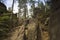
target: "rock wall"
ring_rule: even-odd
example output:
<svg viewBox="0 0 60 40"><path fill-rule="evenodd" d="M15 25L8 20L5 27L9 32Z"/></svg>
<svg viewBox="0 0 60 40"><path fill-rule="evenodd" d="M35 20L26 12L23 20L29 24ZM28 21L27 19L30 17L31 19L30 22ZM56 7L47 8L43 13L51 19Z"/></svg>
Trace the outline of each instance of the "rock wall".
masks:
<svg viewBox="0 0 60 40"><path fill-rule="evenodd" d="M50 36L50 40L60 40L60 30L59 32L60 28L59 30L60 26L60 9L58 10L51 15L50 17L49 26Z"/></svg>
<svg viewBox="0 0 60 40"><path fill-rule="evenodd" d="M51 40L60 40L60 0L52 0L52 13L50 14L49 27L50 39Z"/></svg>

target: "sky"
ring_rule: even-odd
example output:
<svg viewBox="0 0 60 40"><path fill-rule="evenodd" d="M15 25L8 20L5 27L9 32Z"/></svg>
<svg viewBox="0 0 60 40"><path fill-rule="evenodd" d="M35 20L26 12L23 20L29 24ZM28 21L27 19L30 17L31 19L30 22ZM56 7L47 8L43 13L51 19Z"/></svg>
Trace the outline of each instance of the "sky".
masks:
<svg viewBox="0 0 60 40"><path fill-rule="evenodd" d="M13 0L6 0L6 3L5 3L7 7L7 9L10 7L12 7L12 4ZM12 12L17 13L18 13L18 3L16 1L14 4L14 11Z"/></svg>
<svg viewBox="0 0 60 40"><path fill-rule="evenodd" d="M6 0L5 5L6 3L7 9L12 6L12 4L13 0ZM14 5L14 11L12 12L17 13L18 13L18 3L17 1ZM40 0L44 3L45 5L44 1L45 0ZM30 8L29 5L28 8Z"/></svg>

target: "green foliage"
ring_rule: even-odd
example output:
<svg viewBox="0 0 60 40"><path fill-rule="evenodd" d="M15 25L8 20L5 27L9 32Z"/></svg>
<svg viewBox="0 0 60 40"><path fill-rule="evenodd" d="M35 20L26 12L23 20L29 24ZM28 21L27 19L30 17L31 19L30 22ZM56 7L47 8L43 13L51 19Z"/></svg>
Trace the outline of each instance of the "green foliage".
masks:
<svg viewBox="0 0 60 40"><path fill-rule="evenodd" d="M9 30L9 21L10 17L8 16L2 16L4 15L0 16L0 40L3 40L7 35L5 34L8 34Z"/></svg>
<svg viewBox="0 0 60 40"><path fill-rule="evenodd" d="M2 40L8 37L9 35L8 34L12 31L10 30L14 30L12 29L16 27L11 27L11 25L10 14L8 13L3 13L0 17L0 40ZM17 17L15 15L13 18L13 23L17 23ZM16 25L18 24L13 24Z"/></svg>

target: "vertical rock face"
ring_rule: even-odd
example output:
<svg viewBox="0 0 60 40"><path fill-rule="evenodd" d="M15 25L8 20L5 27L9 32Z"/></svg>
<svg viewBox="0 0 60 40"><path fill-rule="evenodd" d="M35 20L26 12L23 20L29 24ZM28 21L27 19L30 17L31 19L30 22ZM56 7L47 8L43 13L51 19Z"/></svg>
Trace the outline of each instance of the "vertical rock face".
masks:
<svg viewBox="0 0 60 40"><path fill-rule="evenodd" d="M40 29L36 21L37 20L33 20L33 22L29 23L28 26L28 35L27 33L28 40L41 40L41 31L38 29ZM37 29L37 27L38 27L38 28Z"/></svg>
<svg viewBox="0 0 60 40"><path fill-rule="evenodd" d="M57 40L57 38L60 34L59 35L57 34L59 31L60 26L60 22L59 19L60 21L59 15L60 17L60 12L57 11L53 13L56 13L54 14L50 17L49 27L50 31L51 40ZM57 37L57 35L58 35L58 36Z"/></svg>
<svg viewBox="0 0 60 40"><path fill-rule="evenodd" d="M51 0L52 4L53 11L54 10L56 10L60 8L60 0Z"/></svg>
<svg viewBox="0 0 60 40"><path fill-rule="evenodd" d="M49 24L50 37L50 40L60 40L60 0L52 0L52 4L53 8L51 9L55 12L52 12L50 17Z"/></svg>
<svg viewBox="0 0 60 40"><path fill-rule="evenodd" d="M28 35L28 40L36 40L37 37L36 32L36 24L34 23L32 23L28 25L28 33L27 37Z"/></svg>

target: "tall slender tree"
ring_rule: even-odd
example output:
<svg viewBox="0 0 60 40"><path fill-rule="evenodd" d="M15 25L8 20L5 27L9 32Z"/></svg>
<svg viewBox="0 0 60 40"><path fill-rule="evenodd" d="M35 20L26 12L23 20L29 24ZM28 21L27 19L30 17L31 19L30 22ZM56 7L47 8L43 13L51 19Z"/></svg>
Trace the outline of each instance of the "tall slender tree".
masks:
<svg viewBox="0 0 60 40"><path fill-rule="evenodd" d="M12 4L12 8L11 19L11 27L13 27L13 14L14 2L16 0L13 0Z"/></svg>
<svg viewBox="0 0 60 40"><path fill-rule="evenodd" d="M26 20L26 14L27 16L26 12L27 14L27 7L26 2L27 4L27 0L19 0L19 11L21 14L21 9L25 9L23 11L24 22L25 22L24 25L25 26L24 29L24 38L23 36L24 39L22 40L26 40L26 33L25 35L26 31L25 33L26 28L25 30L26 26L25 27L26 23L25 20L26 22L25 18ZM20 15L19 14L19 16L20 16Z"/></svg>

